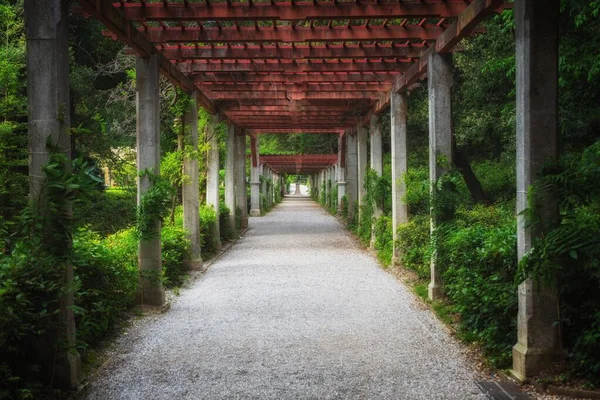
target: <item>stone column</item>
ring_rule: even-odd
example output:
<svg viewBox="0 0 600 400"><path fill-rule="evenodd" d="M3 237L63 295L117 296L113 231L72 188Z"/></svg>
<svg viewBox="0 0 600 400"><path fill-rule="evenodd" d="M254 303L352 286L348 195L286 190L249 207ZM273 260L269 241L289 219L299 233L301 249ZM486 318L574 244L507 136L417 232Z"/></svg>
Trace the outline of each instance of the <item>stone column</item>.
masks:
<svg viewBox="0 0 600 400"><path fill-rule="evenodd" d="M229 227L232 233L236 231L236 225L235 221L236 217L236 204L235 181L235 157L236 153L235 148L235 127L233 124L228 127L226 143L225 181L225 203L230 210L229 217Z"/></svg>
<svg viewBox="0 0 600 400"><path fill-rule="evenodd" d="M251 205L250 216L261 216L260 201L260 175L261 167L259 161L258 138L251 137L251 158L251 182L250 180L251 188Z"/></svg>
<svg viewBox="0 0 600 400"><path fill-rule="evenodd" d="M432 195L434 195L433 186L448 170L452 164L452 120L451 91L453 83L453 66L451 54L442 55L434 53L429 56L428 73L429 107L429 154L430 176ZM434 247L431 259L431 281L428 289L429 299L437 299L443 297L442 267L438 265L437 251ZM435 234L438 219L434 214L432 208L431 221L431 236Z"/></svg>
<svg viewBox="0 0 600 400"><path fill-rule="evenodd" d="M367 169L367 135L368 133L366 128L358 124L357 128L357 175L358 183L357 181L358 205L358 215L360 220L361 215L360 206L363 204L366 193L365 184L365 180Z"/></svg>
<svg viewBox="0 0 600 400"><path fill-rule="evenodd" d="M396 264L399 260L399 250L396 244L397 238L397 230L400 225L408 222L408 207L404 200L406 192L406 187L404 175L407 171L407 97L406 93L391 93L391 139L392 185L392 218L393 240L393 253L392 264Z"/></svg>
<svg viewBox="0 0 600 400"><path fill-rule="evenodd" d="M47 143L51 143L57 151L64 153L68 162L71 156L70 139L69 60L68 43L68 15L69 5L67 0L42 0L34 2L25 2L25 16L27 48L27 82L29 154L29 187L31 203L43 202L43 188L45 180L43 168L47 163L50 155ZM64 273L63 277L66 290L61 298L59 313L62 328L48 339L64 345L55 355L52 350L38 354L42 374L53 379L61 387L76 388L82 379L81 360L76 348L76 328L72 307L74 302L72 288L73 268L70 262L65 262L63 268ZM69 216L72 211L72 204L65 204L64 212ZM63 166L70 171L70 162ZM65 247L70 246L69 242L62 243ZM68 237L71 232L64 232Z"/></svg>
<svg viewBox="0 0 600 400"><path fill-rule="evenodd" d="M558 37L559 1L523 0L515 3L516 39L516 61L517 65L516 80L517 143L517 212L518 256L520 261L531 248L533 240L541 233L528 226L521 212L528 208L528 195L530 187L535 181L545 162L556 159L558 154ZM518 341L513 350L513 373L520 379L526 379L550 368L553 362L559 360L563 355L559 332L558 298L556 290L544 285L540 286L530 279L519 285L518 292L519 308L517 324L518 328ZM556 220L558 213L556 200L545 198L538 210L546 221Z"/></svg>
<svg viewBox="0 0 600 400"><path fill-rule="evenodd" d="M338 141L338 173L337 182L338 188L337 209L338 214L341 214L343 210L343 199L346 194L347 185L346 178L346 132L345 134L340 135Z"/></svg>
<svg viewBox="0 0 600 400"><path fill-rule="evenodd" d="M330 199L331 195L331 184L330 186L331 178L331 166L325 170L325 208L329 208Z"/></svg>
<svg viewBox="0 0 600 400"><path fill-rule="evenodd" d="M374 170L378 177L381 177L383 172L383 154L382 141L381 122L379 117L375 115L372 115L370 121L370 153L371 157L370 162L371 169ZM380 205L375 203L373 206L373 219L375 220L382 216L382 211ZM373 223L371 231L371 240L370 247L374 247L376 238L374 232L375 227Z"/></svg>
<svg viewBox="0 0 600 400"><path fill-rule="evenodd" d="M198 150L198 115L197 92L193 92L191 97L191 101L188 109L184 115L184 128L185 130L184 143L183 173L185 177L182 184L183 222L183 226L191 243L190 258L187 262L189 269L201 269L203 264L201 256L201 244L199 210L199 173L197 152Z"/></svg>
<svg viewBox="0 0 600 400"><path fill-rule="evenodd" d="M346 190L348 202L348 222L352 223L355 221L358 214L357 210L358 202L358 175L357 134L349 130L346 134L346 144L347 148L346 159L346 178L347 186Z"/></svg>
<svg viewBox="0 0 600 400"><path fill-rule="evenodd" d="M137 118L137 168L140 174L138 181L137 201L139 206L145 193L152 188L154 184L151 175L160 175L160 120L159 69L157 56L143 57L138 56L136 64ZM141 291L141 303L156 306L162 306L165 300L164 289L161 283L162 268L161 257L161 221L156 218L150 231L143 234L145 238L140 241L138 257L142 280Z"/></svg>
<svg viewBox="0 0 600 400"><path fill-rule="evenodd" d="M242 228L246 228L248 224L247 189L246 184L246 136L243 130L240 130L236 136L235 140L236 158L236 172L235 176L236 204L241 210L241 222Z"/></svg>
<svg viewBox="0 0 600 400"><path fill-rule="evenodd" d="M214 230L212 234L218 250L222 248L220 237L220 223L219 225L220 201L219 186L220 182L219 169L219 148L217 127L219 123L219 115L211 115L205 129L206 129L206 139L208 142L209 147L207 157L207 170L206 183L207 187L206 192L206 201L207 205L212 206L216 213L217 222Z"/></svg>

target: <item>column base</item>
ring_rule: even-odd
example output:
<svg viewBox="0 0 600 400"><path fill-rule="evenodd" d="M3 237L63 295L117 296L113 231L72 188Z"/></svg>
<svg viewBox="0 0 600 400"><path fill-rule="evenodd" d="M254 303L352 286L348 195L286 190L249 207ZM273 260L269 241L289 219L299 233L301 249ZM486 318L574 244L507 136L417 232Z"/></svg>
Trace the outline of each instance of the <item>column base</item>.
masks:
<svg viewBox="0 0 600 400"><path fill-rule="evenodd" d="M252 209L254 210L250 210L250 216L253 217L260 217L261 215L261 211L258 209Z"/></svg>
<svg viewBox="0 0 600 400"><path fill-rule="evenodd" d="M402 264L401 263L401 258L398 256L394 255L391 260L391 265L393 266Z"/></svg>
<svg viewBox="0 0 600 400"><path fill-rule="evenodd" d="M64 388L77 388L83 379L82 364L79 352L72 350L57 356L55 367L55 377L57 385Z"/></svg>
<svg viewBox="0 0 600 400"><path fill-rule="evenodd" d="M442 286L431 281L428 287L428 298L431 300L440 300L444 298L444 294Z"/></svg>
<svg viewBox="0 0 600 400"><path fill-rule="evenodd" d="M154 284L150 285L145 285L141 294L141 299L140 303L147 306L160 307L164 306L165 302L165 290L162 284L157 285Z"/></svg>
<svg viewBox="0 0 600 400"><path fill-rule="evenodd" d="M513 348L512 354L513 358L513 369L509 371L513 377L522 382L526 382L530 378L550 369L554 363L559 362L564 359L564 353L562 349L550 348L533 348L517 343Z"/></svg>
<svg viewBox="0 0 600 400"><path fill-rule="evenodd" d="M203 270L203 260L199 259L201 260L188 260L184 261L184 265L186 269L193 271L199 271Z"/></svg>
<svg viewBox="0 0 600 400"><path fill-rule="evenodd" d="M242 228L247 228L248 226L248 216L246 216L242 217L242 219L241 224Z"/></svg>

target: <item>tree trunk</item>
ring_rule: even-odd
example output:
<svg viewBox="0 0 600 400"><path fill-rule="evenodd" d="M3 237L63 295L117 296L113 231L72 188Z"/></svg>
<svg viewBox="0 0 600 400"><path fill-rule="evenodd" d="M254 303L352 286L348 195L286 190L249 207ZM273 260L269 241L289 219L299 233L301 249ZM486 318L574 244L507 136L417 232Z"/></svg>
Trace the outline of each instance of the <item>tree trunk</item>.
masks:
<svg viewBox="0 0 600 400"><path fill-rule="evenodd" d="M472 198L476 203L487 204L492 203L485 193L480 182L473 172L469 162L463 154L459 150L453 137L452 144L452 148L454 165L461 173L465 181Z"/></svg>

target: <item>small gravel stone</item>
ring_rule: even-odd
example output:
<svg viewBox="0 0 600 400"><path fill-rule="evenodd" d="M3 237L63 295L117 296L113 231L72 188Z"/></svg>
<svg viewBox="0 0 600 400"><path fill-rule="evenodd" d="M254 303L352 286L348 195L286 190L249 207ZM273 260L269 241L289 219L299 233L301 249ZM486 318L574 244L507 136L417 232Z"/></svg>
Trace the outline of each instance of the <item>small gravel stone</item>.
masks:
<svg viewBox="0 0 600 400"><path fill-rule="evenodd" d="M86 391L87 399L362 399L486 399L474 382L476 375L461 348L429 310L423 309L408 289L380 268L373 257L355 246L339 222L307 197L286 197L284 201L265 217L251 218L249 231L198 280L176 298L168 312L151 320L132 326L118 353L102 370Z"/></svg>

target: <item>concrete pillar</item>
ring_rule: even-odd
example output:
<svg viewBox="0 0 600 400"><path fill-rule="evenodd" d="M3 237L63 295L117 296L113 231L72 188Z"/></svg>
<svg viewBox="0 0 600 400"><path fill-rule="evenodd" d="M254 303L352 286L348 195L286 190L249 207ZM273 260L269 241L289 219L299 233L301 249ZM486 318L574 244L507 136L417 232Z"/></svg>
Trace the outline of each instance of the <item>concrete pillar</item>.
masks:
<svg viewBox="0 0 600 400"><path fill-rule="evenodd" d="M347 184L346 189L346 193L348 201L348 221L350 224L354 222L358 214L357 212L358 200L358 172L357 143L357 133L350 131L346 133L346 146L347 150L346 155L346 180Z"/></svg>
<svg viewBox="0 0 600 400"><path fill-rule="evenodd" d="M236 204L235 181L235 158L236 154L235 147L235 127L233 124L228 127L226 143L225 181L225 203L230 210L229 219L229 227L233 233L236 231L236 226L235 222Z"/></svg>
<svg viewBox="0 0 600 400"><path fill-rule="evenodd" d="M241 224L242 228L246 228L248 225L248 212L247 201L246 178L246 136L243 130L240 130L235 138L236 166L235 180L236 200L236 204L241 210Z"/></svg>
<svg viewBox="0 0 600 400"><path fill-rule="evenodd" d="M251 188L251 205L250 216L261 216L260 201L260 181L261 167L259 161L259 149L258 138L251 137L251 182L250 180Z"/></svg>
<svg viewBox="0 0 600 400"><path fill-rule="evenodd" d="M187 263L190 269L202 269L201 246L200 224L199 213L199 177L198 158L196 154L198 147L198 114L197 93L193 92L189 106L184 115L185 134L184 139L185 145L184 149L183 170L183 174L187 178L183 180L182 187L183 219L183 226L186 231L191 244L190 259Z"/></svg>
<svg viewBox="0 0 600 400"><path fill-rule="evenodd" d="M216 213L217 222L213 234L213 239L216 244L217 250L222 248L220 237L220 227L219 222L220 204L219 183L220 185L219 164L219 148L217 127L219 123L219 115L211 115L205 129L206 129L206 139L209 145L207 157L206 196L206 201L207 205L212 206Z"/></svg>
<svg viewBox="0 0 600 400"><path fill-rule="evenodd" d="M338 177L337 181L338 189L338 196L337 200L338 208L338 214L341 214L343 210L343 199L346 194L347 189L346 172L346 151L347 153L346 144L346 140L347 133L343 133L345 134L340 135L338 141Z"/></svg>
<svg viewBox="0 0 600 400"><path fill-rule="evenodd" d="M136 64L137 118L137 168L141 175L138 179L137 201L140 206L144 194L154 186L151 174L160 175L160 134L159 73L158 60L157 56L143 57L138 56ZM141 291L141 303L156 306L162 306L165 300L164 293L160 278L162 273L161 252L161 240L160 236L161 222L157 219L149 232L143 234L148 237L140 241L138 257L142 280Z"/></svg>
<svg viewBox="0 0 600 400"><path fill-rule="evenodd" d="M399 260L399 250L396 244L397 238L397 230L400 225L408 222L408 207L404 200L406 192L406 187L404 176L407 171L407 97L406 93L391 93L391 146L392 180L392 218L393 240L393 253L392 264L396 264Z"/></svg>
<svg viewBox="0 0 600 400"><path fill-rule="evenodd" d="M433 183L438 181L448 170L452 164L452 120L451 91L453 83L452 71L453 65L451 54L442 55L434 53L429 56L428 73L429 107L429 154L430 176L432 195L436 195L433 191ZM431 258L431 281L429 285L428 292L430 299L438 299L443 297L442 267L438 265L437 251L434 247ZM431 213L431 236L435 234L438 218Z"/></svg>
<svg viewBox="0 0 600 400"><path fill-rule="evenodd" d="M25 15L27 50L29 165L29 181L30 199L32 203L43 202L43 188L45 177L43 171L49 157L47 142L51 143L70 160L71 153L69 129L70 125L68 27L68 0L42 0L34 2L25 2ZM73 268L70 262L65 262L63 279L67 289L62 296L59 311L62 330L53 333L49 339L60 344L60 349L56 355L49 349L47 354L38 353L42 373L63 387L77 387L82 379L81 360L76 348L76 328L72 309L73 303ZM71 215L71 204L66 204L64 210L66 214ZM68 162L65 168L71 168Z"/></svg>
<svg viewBox="0 0 600 400"><path fill-rule="evenodd" d="M528 192L546 161L557 159L558 151L558 38L559 1L523 0L515 2L516 40L516 55L517 169L517 212L518 256L520 261L531 248L533 240L541 233L528 226L521 212L528 208ZM518 341L513 350L513 374L521 379L526 379L552 367L552 363L563 356L559 332L558 298L556 290L544 285L540 286L530 279L519 285L518 292L519 307L517 324L518 328ZM544 197L544 202L538 205L543 220L550 221L555 220L558 214L558 208L555 200Z"/></svg>
<svg viewBox="0 0 600 400"><path fill-rule="evenodd" d="M366 192L365 185L365 180L367 169L367 135L368 133L366 128L358 124L357 128L357 172L358 186L357 184L358 192L358 214L361 219L361 214L360 207L363 203L365 199Z"/></svg>
<svg viewBox="0 0 600 400"><path fill-rule="evenodd" d="M331 197L331 167L328 167L325 171L325 207L329 209Z"/></svg>
<svg viewBox="0 0 600 400"><path fill-rule="evenodd" d="M378 177L381 177L383 172L383 154L382 141L381 122L379 117L375 115L372 115L370 121L370 163L370 167L374 170ZM382 212L380 205L374 202L373 207L373 219L375 220L382 216ZM376 238L374 232L375 227L373 223L371 231L371 240L370 247L374 247Z"/></svg>

